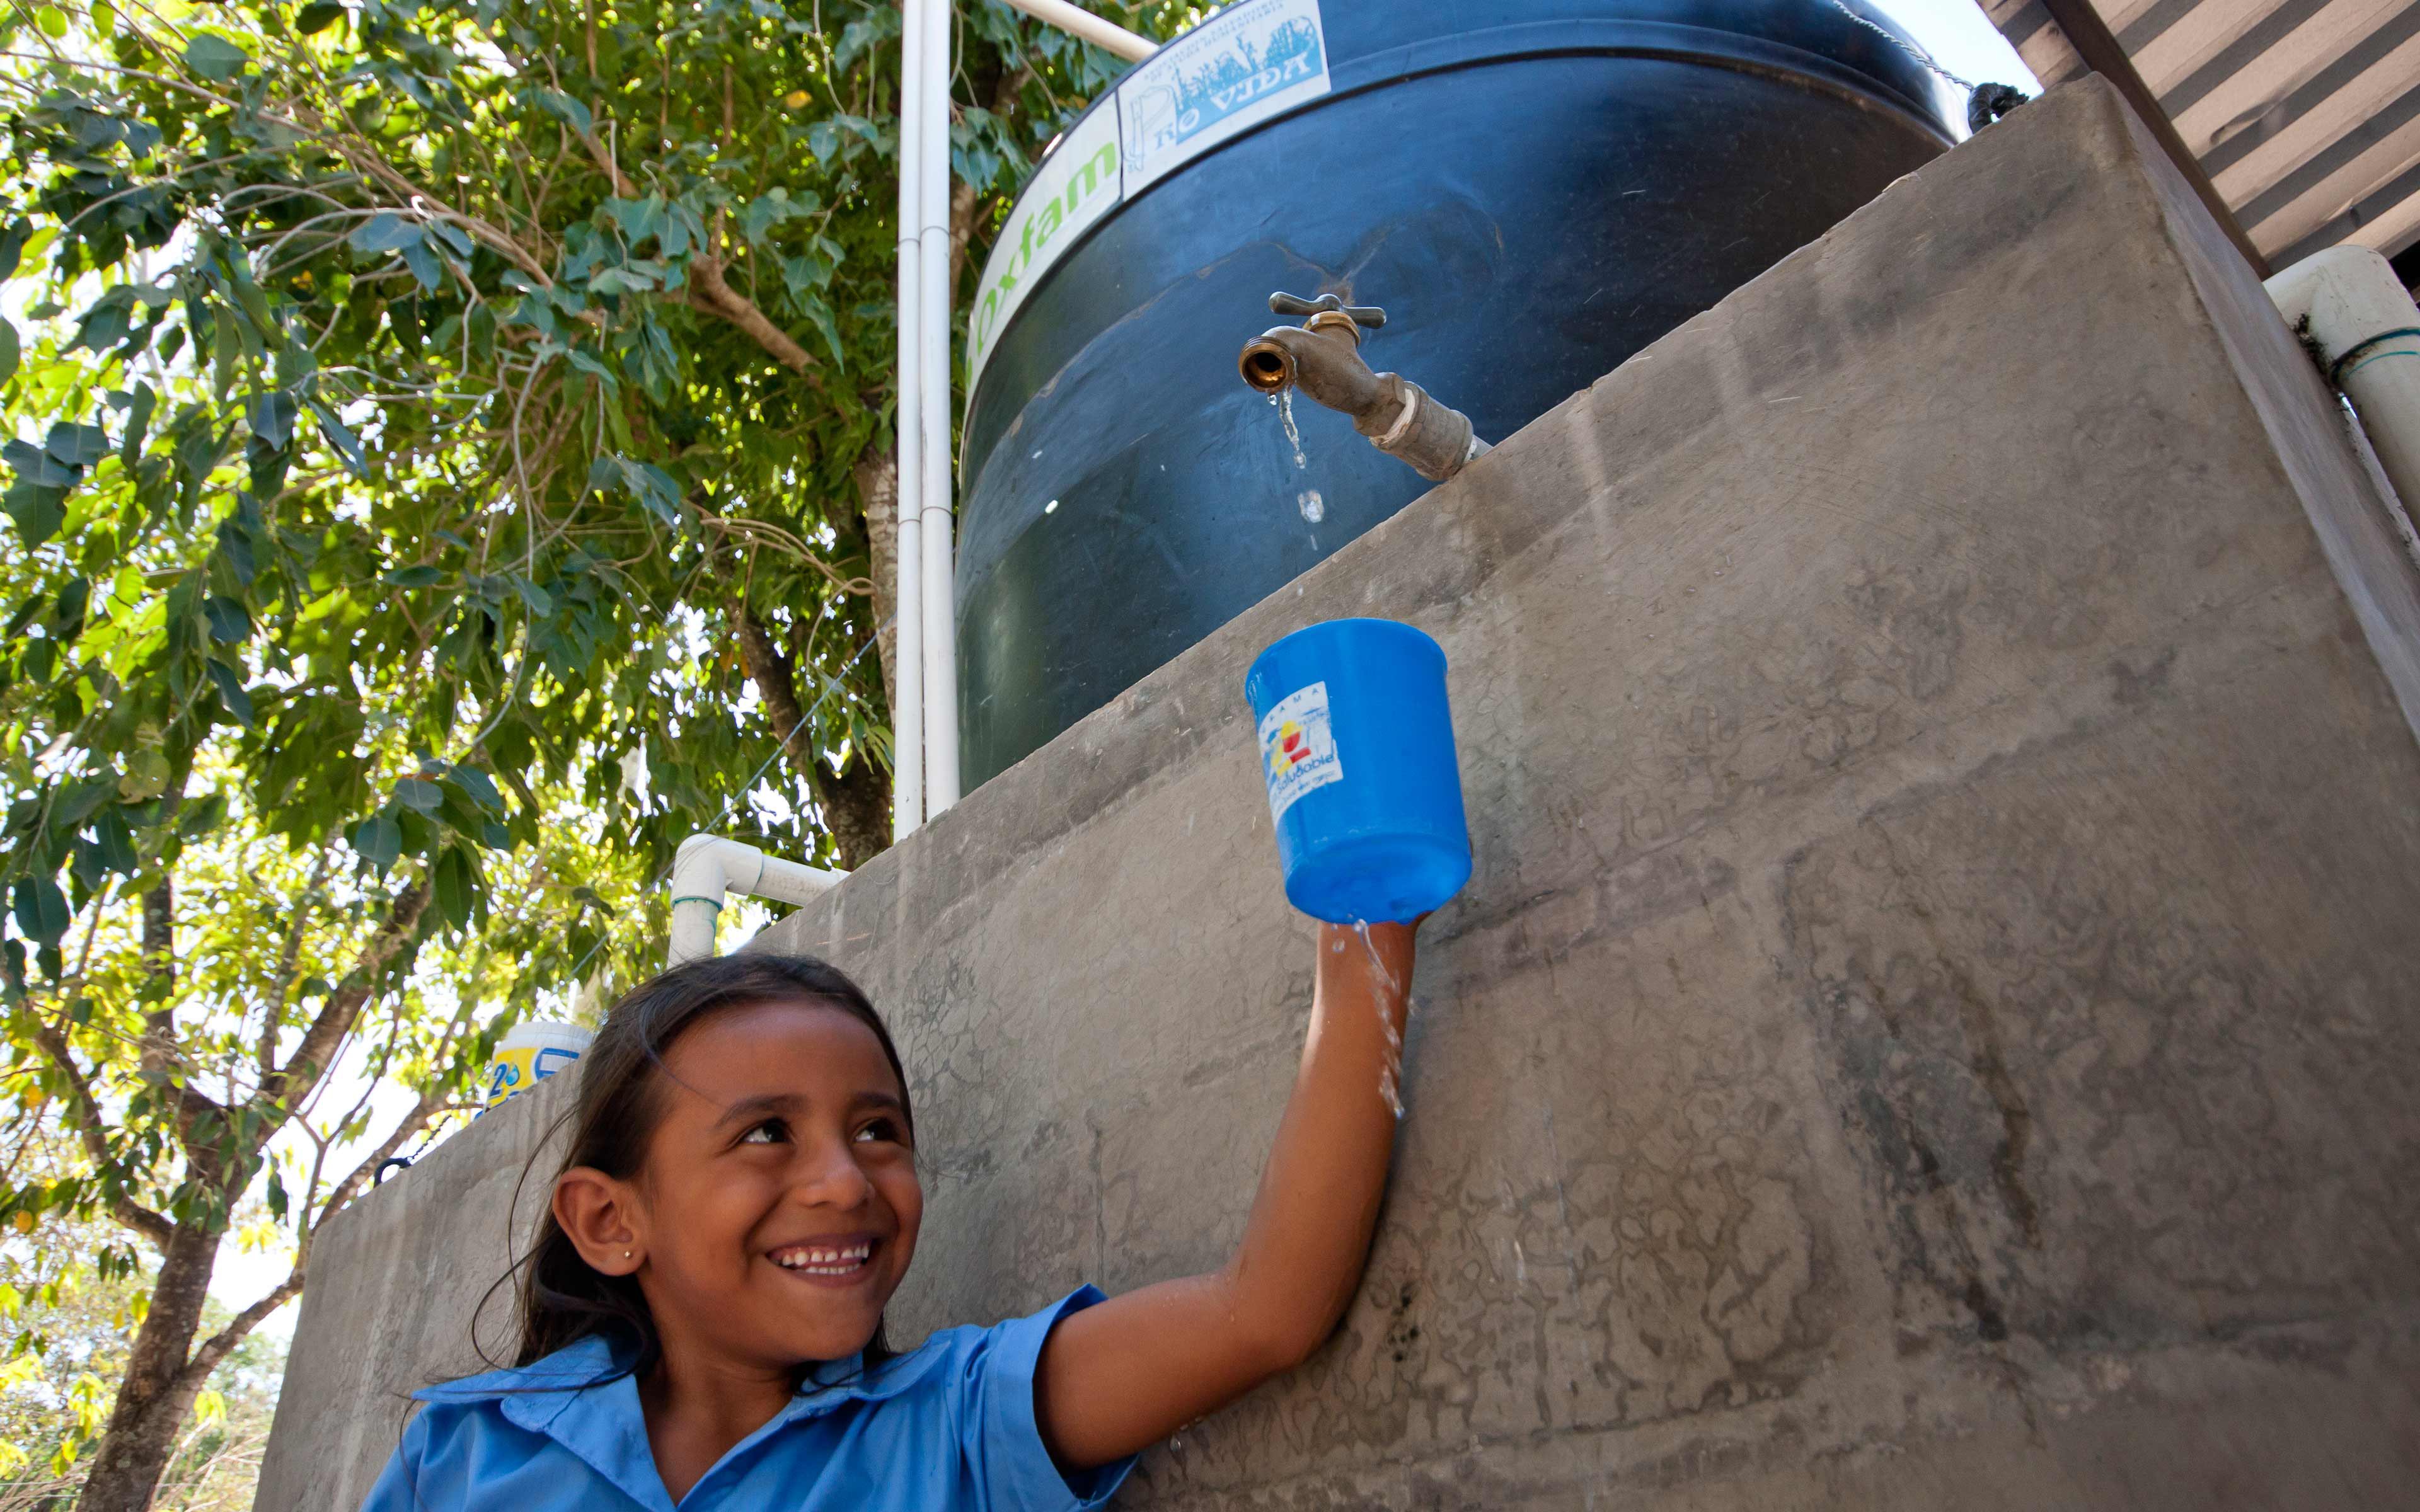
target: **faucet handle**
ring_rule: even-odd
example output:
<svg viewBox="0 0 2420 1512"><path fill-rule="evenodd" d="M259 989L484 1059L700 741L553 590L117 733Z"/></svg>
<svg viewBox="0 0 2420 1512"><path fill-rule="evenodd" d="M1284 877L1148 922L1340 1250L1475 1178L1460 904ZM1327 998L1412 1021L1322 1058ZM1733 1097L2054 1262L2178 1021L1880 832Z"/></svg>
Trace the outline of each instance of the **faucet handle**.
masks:
<svg viewBox="0 0 2420 1512"><path fill-rule="evenodd" d="M1383 327L1387 319L1386 312L1377 306L1347 306L1336 293L1324 294L1314 299L1307 299L1280 291L1268 296L1268 306L1274 314L1292 316L1306 316L1324 312L1342 312L1359 326L1373 330Z"/></svg>

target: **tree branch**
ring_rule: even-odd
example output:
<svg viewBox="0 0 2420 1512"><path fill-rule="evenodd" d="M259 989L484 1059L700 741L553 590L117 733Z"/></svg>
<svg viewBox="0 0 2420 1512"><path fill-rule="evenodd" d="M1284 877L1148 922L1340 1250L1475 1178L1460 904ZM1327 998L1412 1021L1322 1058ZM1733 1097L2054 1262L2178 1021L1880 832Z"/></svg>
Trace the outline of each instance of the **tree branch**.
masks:
<svg viewBox="0 0 2420 1512"><path fill-rule="evenodd" d="M811 385L820 390L822 382L810 372L814 363L805 350L769 319L754 302L727 285L723 275L726 265L721 257L702 253L691 255L689 271L688 290L691 303L739 327L785 367L808 378Z"/></svg>
<svg viewBox="0 0 2420 1512"><path fill-rule="evenodd" d="M397 893L390 904L388 916L357 957L347 984L333 990L285 1065L265 1076L252 1104L265 1111L279 1103L297 1107L332 1067L338 1049L371 994L387 962L413 935L429 899L427 887L415 882Z"/></svg>
<svg viewBox="0 0 2420 1512"><path fill-rule="evenodd" d="M242 1310L195 1350L180 1374L180 1384L198 1389L231 1350L270 1315L304 1288L312 1242L322 1226L373 1179L379 1167L449 1103L443 1092L432 1088L422 1096L388 1134L351 1172L332 1187L318 1214L300 1237L300 1253L288 1274L271 1290Z"/></svg>
<svg viewBox="0 0 2420 1512"><path fill-rule="evenodd" d="M198 1347L179 1372L177 1384L180 1390L198 1390L232 1349L278 1307L302 1290L304 1283L304 1266L299 1262L280 1284L234 1317L228 1323Z"/></svg>
<svg viewBox="0 0 2420 1512"><path fill-rule="evenodd" d="M175 1041L173 996L175 988L174 908L173 879L164 874L157 884L142 895L141 957L147 992L157 1005L145 1015L145 1030L139 1052L139 1067L147 1079L165 1077L170 1071Z"/></svg>
<svg viewBox="0 0 2420 1512"><path fill-rule="evenodd" d="M808 781L838 849L843 866L853 871L887 846L890 840L890 790L869 754L854 751L848 772L835 773L817 748L799 699L793 665L743 600L735 606L732 617L744 671L757 687L773 726L783 733L783 748L791 767Z"/></svg>
<svg viewBox="0 0 2420 1512"><path fill-rule="evenodd" d="M264 1008L264 1022L256 1050L256 1066L261 1076L271 1075L275 1071L275 1048L286 1008L290 1001L301 945L313 904L333 863L333 850L324 845L320 848L311 878L294 905L281 950L271 996Z"/></svg>
<svg viewBox="0 0 2420 1512"><path fill-rule="evenodd" d="M65 1035L54 1026L38 1022L33 1026L33 1039L62 1073L68 1084L78 1136L87 1154L97 1165L106 1168L116 1161L106 1143L102 1111L87 1078L74 1059ZM176 1229L170 1219L124 1196L112 1205L111 1213L127 1227L163 1250Z"/></svg>
<svg viewBox="0 0 2420 1512"><path fill-rule="evenodd" d="M423 1093L411 1109L399 1119L387 1136L349 1173L330 1188L302 1240L302 1259L307 1261L310 1246L319 1228L375 1178L378 1168L437 1114L454 1106L442 1089L434 1088Z"/></svg>

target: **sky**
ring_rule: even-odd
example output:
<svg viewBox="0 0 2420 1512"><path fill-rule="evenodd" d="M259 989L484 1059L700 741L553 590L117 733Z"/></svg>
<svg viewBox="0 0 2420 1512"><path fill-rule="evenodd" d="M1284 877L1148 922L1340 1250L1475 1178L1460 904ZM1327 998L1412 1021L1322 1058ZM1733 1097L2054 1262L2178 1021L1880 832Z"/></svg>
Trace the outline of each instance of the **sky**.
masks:
<svg viewBox="0 0 2420 1512"><path fill-rule="evenodd" d="M1877 5L1913 35L1946 70L1974 83L1993 82L2014 85L2028 94L2039 93L2039 83L1973 0L1874 0Z"/></svg>
<svg viewBox="0 0 2420 1512"><path fill-rule="evenodd" d="M1879 7L1909 31L1945 70L1973 82L1996 82L2013 85L2029 94L2039 92L2037 81L1972 0L1878 0ZM232 1238L225 1244L211 1291L229 1307L243 1307L284 1277L289 1260L283 1255L242 1254ZM732 918L736 910L726 912L727 933L742 939L767 919L761 910L752 910L745 919ZM263 1326L271 1334L290 1335L298 1304L289 1304ZM386 1101L407 1107L411 1099L398 1088ZM338 1071L338 1081L349 1081L349 1066ZM339 1088L348 1094L342 1101L350 1102L350 1086ZM373 1128L386 1127L374 1119Z"/></svg>

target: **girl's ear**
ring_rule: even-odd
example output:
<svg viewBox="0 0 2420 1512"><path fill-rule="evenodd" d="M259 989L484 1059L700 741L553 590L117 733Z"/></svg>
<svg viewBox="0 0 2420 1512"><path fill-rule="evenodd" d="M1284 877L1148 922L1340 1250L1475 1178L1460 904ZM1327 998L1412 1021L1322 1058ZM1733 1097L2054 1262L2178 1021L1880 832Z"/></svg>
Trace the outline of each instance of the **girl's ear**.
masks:
<svg viewBox="0 0 2420 1512"><path fill-rule="evenodd" d="M630 1184L592 1166L567 1168L555 1181L551 1205L555 1221L589 1266L602 1274L619 1276L633 1274L645 1261L644 1231L635 1193Z"/></svg>

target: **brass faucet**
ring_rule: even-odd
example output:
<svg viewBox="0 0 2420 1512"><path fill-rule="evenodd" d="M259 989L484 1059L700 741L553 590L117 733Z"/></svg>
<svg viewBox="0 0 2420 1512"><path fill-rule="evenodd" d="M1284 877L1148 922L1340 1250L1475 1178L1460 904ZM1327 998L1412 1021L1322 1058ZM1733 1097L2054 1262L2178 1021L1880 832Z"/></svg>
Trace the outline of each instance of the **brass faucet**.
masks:
<svg viewBox="0 0 2420 1512"><path fill-rule="evenodd" d="M1300 326L1280 325L1247 342L1238 357L1239 370L1248 386L1272 395L1295 386L1314 401L1351 418L1357 432L1430 480L1441 482L1454 475L1471 459L1491 448L1477 436L1467 417L1435 399L1418 385L1393 373L1373 373L1359 353L1363 331L1383 328L1387 314L1376 306L1349 306L1334 292L1311 300L1278 291L1267 301L1273 314L1307 317Z"/></svg>

